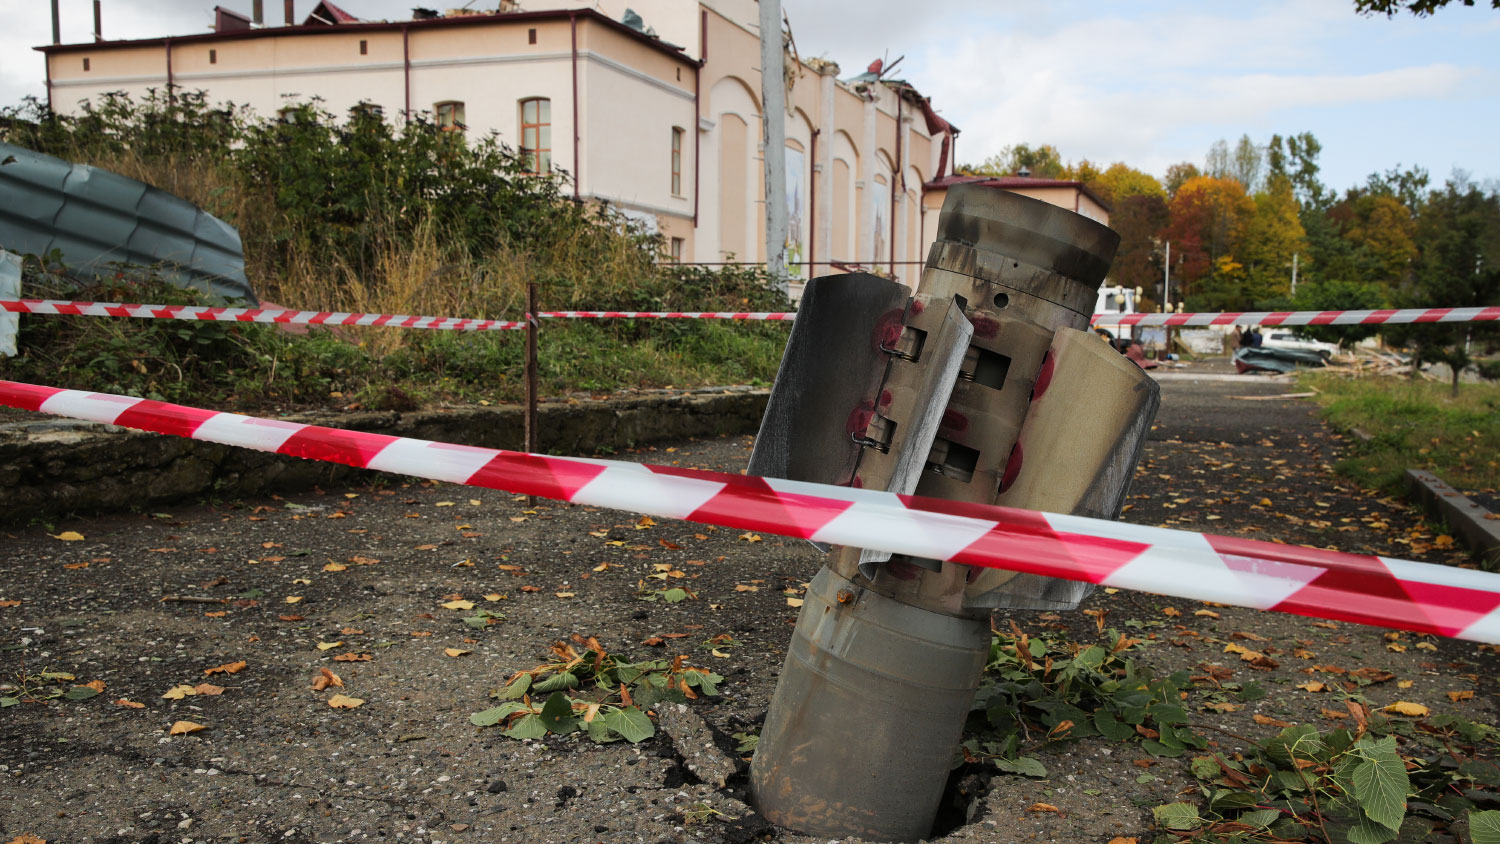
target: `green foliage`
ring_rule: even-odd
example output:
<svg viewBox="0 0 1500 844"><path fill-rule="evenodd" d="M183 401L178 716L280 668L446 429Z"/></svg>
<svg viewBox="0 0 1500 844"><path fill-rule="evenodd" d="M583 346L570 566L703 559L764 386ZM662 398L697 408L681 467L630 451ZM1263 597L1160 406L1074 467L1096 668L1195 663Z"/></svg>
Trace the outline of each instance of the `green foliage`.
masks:
<svg viewBox="0 0 1500 844"><path fill-rule="evenodd" d="M1451 716L1440 716L1418 723L1388 721L1355 704L1364 718L1354 731L1343 729L1324 734L1311 725L1293 725L1245 754L1194 757L1191 767L1204 801L1190 817L1184 808L1156 807L1157 824L1168 831L1202 827L1205 841L1242 841L1308 840L1323 843L1383 844L1394 839L1421 841L1467 814L1470 829L1485 836L1500 814L1476 811L1473 797L1500 784L1500 768L1477 759L1480 744L1493 749L1495 730ZM1190 818L1193 827L1179 825Z"/></svg>
<svg viewBox="0 0 1500 844"><path fill-rule="evenodd" d="M1032 777L1046 777L1046 769L1039 760L1026 755L1051 743L1101 736L1112 741L1139 741L1143 750L1159 757L1179 757L1191 749L1203 749L1207 741L1187 727L1187 713L1180 705L1181 690L1189 684L1186 671L1158 679L1123 655L1141 644L1111 629L1106 646L1034 639L1015 628L1010 633L996 632L992 641L990 658L969 718L969 735L962 745L966 760L992 760L1001 771Z"/></svg>
<svg viewBox="0 0 1500 844"><path fill-rule="evenodd" d="M1428 16L1449 4L1453 0L1354 0L1355 10L1359 13L1365 15L1383 14L1389 18L1404 10L1419 18ZM1463 5L1471 7L1475 5L1475 0L1459 0ZM1500 0L1491 0L1491 8L1500 9Z"/></svg>
<svg viewBox="0 0 1500 844"><path fill-rule="evenodd" d="M608 651L595 639L574 635L573 640L583 651L561 641L552 646L553 661L516 674L494 696L507 702L472 714L470 720L476 727L501 726L503 736L521 739L582 732L596 742L628 741L636 744L654 735L654 726L644 711L662 701L681 702L703 695L715 695L724 678L706 669L689 666L684 655L671 660L649 660L633 664ZM547 695L538 705L533 696Z"/></svg>

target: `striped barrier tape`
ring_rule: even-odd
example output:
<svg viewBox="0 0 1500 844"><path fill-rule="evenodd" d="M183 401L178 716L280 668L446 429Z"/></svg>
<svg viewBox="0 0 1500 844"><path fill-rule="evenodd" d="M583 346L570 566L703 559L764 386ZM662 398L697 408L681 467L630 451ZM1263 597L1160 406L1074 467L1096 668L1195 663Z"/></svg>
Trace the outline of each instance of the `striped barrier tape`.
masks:
<svg viewBox="0 0 1500 844"><path fill-rule="evenodd" d="M0 405L309 459L746 530L1080 581L1179 597L1500 644L1500 575L1444 566L1079 517L768 478L594 459L554 457L349 431L198 409L136 398L0 381Z"/></svg>
<svg viewBox="0 0 1500 844"><path fill-rule="evenodd" d="M243 308L105 303L58 300L0 299L0 310L16 313L59 315L149 318L203 321L272 323L302 325L347 326L379 326L436 330L472 331L519 330L526 328L526 322L400 315L310 311L270 308Z"/></svg>
<svg viewBox="0 0 1500 844"><path fill-rule="evenodd" d="M710 319L790 321L795 319L796 312L651 312L629 311L543 311L538 315L544 318L575 318L598 319L618 318L627 319Z"/></svg>
<svg viewBox="0 0 1500 844"><path fill-rule="evenodd" d="M265 308L230 308L109 303L58 300L0 299L0 310L17 313L297 324L301 325L380 326L438 330L477 331L525 329L525 321L313 311ZM1394 323L1443 323L1500 321L1500 306L1462 308L1154 314L1093 314L1092 325L1129 326L1293 325L1360 325ZM796 312L551 311L542 311L537 316L546 319L717 319L759 321L793 321Z"/></svg>
<svg viewBox="0 0 1500 844"><path fill-rule="evenodd" d="M1263 312L1094 314L1092 325L1129 326L1306 325L1359 325L1405 323L1443 323L1500 321L1500 306L1483 307L1408 309Z"/></svg>

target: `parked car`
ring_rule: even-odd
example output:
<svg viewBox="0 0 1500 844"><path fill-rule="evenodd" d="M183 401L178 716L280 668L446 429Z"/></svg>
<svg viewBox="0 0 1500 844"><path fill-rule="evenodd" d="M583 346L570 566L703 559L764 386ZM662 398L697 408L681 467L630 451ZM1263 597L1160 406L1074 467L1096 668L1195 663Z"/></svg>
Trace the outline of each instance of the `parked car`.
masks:
<svg viewBox="0 0 1500 844"><path fill-rule="evenodd" d="M1326 360L1339 352L1339 348L1337 344L1314 340L1300 335L1295 332L1282 330L1269 330L1265 332L1261 346L1268 348L1309 351L1315 352Z"/></svg>

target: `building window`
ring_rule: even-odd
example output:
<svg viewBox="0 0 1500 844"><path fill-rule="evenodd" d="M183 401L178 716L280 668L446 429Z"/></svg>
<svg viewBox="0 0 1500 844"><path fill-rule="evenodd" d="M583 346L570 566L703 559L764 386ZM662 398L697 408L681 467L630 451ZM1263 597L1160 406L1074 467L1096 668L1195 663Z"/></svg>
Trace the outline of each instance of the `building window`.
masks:
<svg viewBox="0 0 1500 844"><path fill-rule="evenodd" d="M435 104L434 108L436 125L441 131L461 131L467 129L464 103L460 101L446 101Z"/></svg>
<svg viewBox="0 0 1500 844"><path fill-rule="evenodd" d="M368 55L368 41L362 38L359 42L359 51L360 55Z"/></svg>
<svg viewBox="0 0 1500 844"><path fill-rule="evenodd" d="M675 196L682 196L682 157L685 132L682 127L672 127L671 167L671 193Z"/></svg>
<svg viewBox="0 0 1500 844"><path fill-rule="evenodd" d="M684 242L684 238L673 237L670 241L670 258L673 264L680 264L683 258Z"/></svg>
<svg viewBox="0 0 1500 844"><path fill-rule="evenodd" d="M85 72L90 71L91 65L90 58L84 57L82 60L82 67Z"/></svg>
<svg viewBox="0 0 1500 844"><path fill-rule="evenodd" d="M209 49L209 60L210 64L217 64L217 53L216 49Z"/></svg>
<svg viewBox="0 0 1500 844"><path fill-rule="evenodd" d="M528 33L528 43L533 45L537 43L537 28L529 28Z"/></svg>
<svg viewBox="0 0 1500 844"><path fill-rule="evenodd" d="M529 98L521 102L521 149L529 173L538 174L550 172L551 166L551 151L550 100L546 98Z"/></svg>

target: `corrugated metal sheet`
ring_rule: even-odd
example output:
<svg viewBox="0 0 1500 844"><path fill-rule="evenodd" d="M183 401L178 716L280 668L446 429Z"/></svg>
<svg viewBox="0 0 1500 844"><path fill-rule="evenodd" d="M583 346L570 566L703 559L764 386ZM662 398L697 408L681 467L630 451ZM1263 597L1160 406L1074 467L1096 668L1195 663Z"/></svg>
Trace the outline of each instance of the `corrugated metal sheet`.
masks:
<svg viewBox="0 0 1500 844"><path fill-rule="evenodd" d="M44 255L59 249L68 265L75 270L107 272L111 263L159 267L161 277L179 286L195 288L225 300L259 303L246 277L240 236L235 228L185 200L119 174L86 165L79 165L0 141L0 183L0 247L24 254Z"/></svg>

